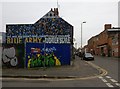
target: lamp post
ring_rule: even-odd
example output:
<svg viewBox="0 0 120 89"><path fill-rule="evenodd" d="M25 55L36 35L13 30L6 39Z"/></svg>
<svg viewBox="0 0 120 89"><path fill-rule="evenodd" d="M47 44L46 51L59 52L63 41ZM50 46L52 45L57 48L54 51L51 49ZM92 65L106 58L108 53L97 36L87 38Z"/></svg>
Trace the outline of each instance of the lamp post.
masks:
<svg viewBox="0 0 120 89"><path fill-rule="evenodd" d="M75 43L75 47L77 50L77 43Z"/></svg>
<svg viewBox="0 0 120 89"><path fill-rule="evenodd" d="M82 51L82 24L87 22L85 21L81 23L81 53Z"/></svg>

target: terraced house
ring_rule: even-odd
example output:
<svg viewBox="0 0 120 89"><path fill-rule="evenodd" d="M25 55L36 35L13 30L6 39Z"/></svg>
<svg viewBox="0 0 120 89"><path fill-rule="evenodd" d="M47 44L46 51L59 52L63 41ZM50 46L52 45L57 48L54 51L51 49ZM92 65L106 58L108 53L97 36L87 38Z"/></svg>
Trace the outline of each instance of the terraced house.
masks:
<svg viewBox="0 0 120 89"><path fill-rule="evenodd" d="M119 45L120 41L120 37L119 39L120 35L119 37L120 32L120 28L113 28L111 24L105 24L104 27L104 31L97 35L92 37L88 40L88 44L86 48L88 49L86 50L92 53L92 54L105 56L109 56L120 57L120 50L119 52L120 48L120 43Z"/></svg>

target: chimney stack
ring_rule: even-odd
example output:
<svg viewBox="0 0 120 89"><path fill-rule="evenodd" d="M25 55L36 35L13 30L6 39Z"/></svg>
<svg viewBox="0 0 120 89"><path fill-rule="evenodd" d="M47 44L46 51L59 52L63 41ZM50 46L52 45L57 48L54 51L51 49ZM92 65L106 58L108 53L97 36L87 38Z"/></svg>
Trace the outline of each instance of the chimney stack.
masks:
<svg viewBox="0 0 120 89"><path fill-rule="evenodd" d="M58 16L59 16L59 13L58 8L54 8L54 14Z"/></svg>
<svg viewBox="0 0 120 89"><path fill-rule="evenodd" d="M104 26L104 30L111 29L112 25L110 24L105 24Z"/></svg>
<svg viewBox="0 0 120 89"><path fill-rule="evenodd" d="M52 7L51 10L52 11L53 11Z"/></svg>

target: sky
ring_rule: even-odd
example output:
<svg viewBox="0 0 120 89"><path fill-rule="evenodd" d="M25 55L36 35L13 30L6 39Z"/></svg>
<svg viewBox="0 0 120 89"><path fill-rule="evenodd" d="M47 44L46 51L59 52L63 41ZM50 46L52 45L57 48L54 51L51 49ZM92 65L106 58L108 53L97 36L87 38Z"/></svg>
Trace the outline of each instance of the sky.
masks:
<svg viewBox="0 0 120 89"><path fill-rule="evenodd" d="M80 47L81 43L81 23L85 21L87 22L83 24L82 23L83 39L83 46L87 44L88 39L89 39L93 36L97 35L98 34L104 30L104 25L107 24L112 24L113 27L118 27L118 1L120 0L58 0L59 13L60 17L61 17L69 23L74 26L74 43L78 44L76 46L77 48ZM1 0L0 5L0 19L3 19L1 20L0 21L0 32L5 32L6 30L5 26L7 25L5 24L32 24L34 23L43 16L52 8L56 8L57 6L57 0L17 0Z"/></svg>

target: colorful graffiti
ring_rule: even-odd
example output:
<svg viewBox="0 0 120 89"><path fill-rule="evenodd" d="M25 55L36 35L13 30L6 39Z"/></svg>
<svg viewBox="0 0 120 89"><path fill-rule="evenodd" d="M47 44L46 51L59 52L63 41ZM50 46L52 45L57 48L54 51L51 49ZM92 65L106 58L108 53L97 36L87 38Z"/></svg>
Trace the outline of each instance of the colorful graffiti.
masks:
<svg viewBox="0 0 120 89"><path fill-rule="evenodd" d="M38 43L26 43L26 67L28 68L43 67L49 67L56 66L60 66L66 64L64 65L68 64L69 66L70 62L70 44L46 44L40 43L42 44Z"/></svg>
<svg viewBox="0 0 120 89"><path fill-rule="evenodd" d="M28 60L29 58L28 63L28 67L27 65L28 68L39 67L45 67L43 66L49 67L56 66L60 66L61 64L59 60L54 54L55 53L50 53L52 54L44 54L46 55L38 54L30 56L28 56Z"/></svg>

